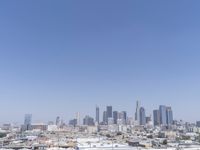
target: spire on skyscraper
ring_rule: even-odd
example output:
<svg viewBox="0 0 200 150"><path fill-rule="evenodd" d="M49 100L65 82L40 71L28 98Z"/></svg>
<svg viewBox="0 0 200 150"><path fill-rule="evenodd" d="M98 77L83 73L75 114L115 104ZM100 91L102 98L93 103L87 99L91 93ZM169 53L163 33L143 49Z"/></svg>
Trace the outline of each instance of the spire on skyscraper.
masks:
<svg viewBox="0 0 200 150"><path fill-rule="evenodd" d="M136 103L136 107L135 118L136 123L139 124L140 116L140 103L137 99Z"/></svg>

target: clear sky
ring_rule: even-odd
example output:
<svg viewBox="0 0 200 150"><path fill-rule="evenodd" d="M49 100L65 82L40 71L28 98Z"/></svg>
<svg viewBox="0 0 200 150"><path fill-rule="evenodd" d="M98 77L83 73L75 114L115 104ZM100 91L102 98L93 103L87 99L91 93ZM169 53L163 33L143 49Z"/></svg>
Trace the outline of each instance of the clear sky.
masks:
<svg viewBox="0 0 200 150"><path fill-rule="evenodd" d="M102 0L98 1L90 0L81 1L71 0L36 0L32 1L22 0L0 0L0 100L1 104L0 115L0 122L11 122L15 121L22 122L25 113L32 113L35 121L42 121L54 120L58 114L65 120L75 117L75 112L79 111L83 117L86 113L94 117L95 109L95 105L99 105L101 114L106 105L113 105L113 109L121 111L127 109L129 116L133 116L135 109L136 100L140 100L142 105L146 108L148 114L152 114L152 110L158 108L158 104L171 105L174 112L174 118L192 121L200 120L200 29L200 1L178 0L177 1L171 0L163 1L159 0L149 1L140 0L136 1L128 0L124 1L120 0Z"/></svg>

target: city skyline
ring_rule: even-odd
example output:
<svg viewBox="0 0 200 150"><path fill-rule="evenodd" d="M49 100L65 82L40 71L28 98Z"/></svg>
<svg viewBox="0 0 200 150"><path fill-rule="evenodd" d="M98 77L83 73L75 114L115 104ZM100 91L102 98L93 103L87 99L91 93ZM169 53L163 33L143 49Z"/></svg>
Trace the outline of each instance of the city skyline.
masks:
<svg viewBox="0 0 200 150"><path fill-rule="evenodd" d="M0 1L0 94L0 100L2 107L0 111L0 123L7 122L23 122L23 115L29 113L33 115L33 121L48 121L60 116L66 120L69 120L76 116L75 113L80 112L82 117L86 115L95 116L95 106L99 105L101 116L103 112L102 109L112 104L114 110L123 111L127 111L129 116L134 117L135 109L135 101L140 100L145 110L145 114L153 114L153 110L160 105L172 106L175 119L181 119L192 122L199 120L200 78L200 72L199 68L200 62L200 47L199 40L200 38L199 1L193 1L193 3L183 0L171 1L161 1L157 0L153 2L148 1L128 1L124 2L113 0L109 1L91 1L88 3L82 1L78 3L74 1L56 1L46 0L38 2L21 0L22 1Z"/></svg>
<svg viewBox="0 0 200 150"><path fill-rule="evenodd" d="M45 119L41 120L37 120L37 118L34 119L33 114L29 113L26 113L25 116L24 120L21 122L9 121L0 123L0 124L7 123L12 123L23 124L24 122L25 126L26 126L32 123L42 123L46 124L50 122L53 123L58 126L62 123L69 124L73 124L76 122L77 125L85 124L80 120L84 120L85 117L89 118L88 117L93 119L94 124L109 124L109 120L114 124L118 124L118 120L121 123L126 124L129 119L133 120L135 125L146 125L146 119L149 118L154 126L161 125L168 125L173 124L173 121L178 121L182 120L187 122L187 120L173 118L173 116L172 107L170 106L163 105L159 105L159 109L154 109L150 112L146 114L146 108L142 107L144 105L140 106L141 101L136 101L136 109L134 114L131 114L125 110L120 110L115 108L114 109L112 105L108 105L104 108L100 108L100 107L96 105L95 108L95 112L92 114L87 114L83 112L77 112L72 116L61 116L57 115L54 119L48 120ZM158 111L159 115L158 119L161 121L157 121L157 115L156 117L154 111ZM162 122L162 113L164 113L164 118L165 122L166 123ZM164 112L160 109L161 107L165 108ZM137 120L136 115L137 111L139 114L138 113L138 118Z"/></svg>
<svg viewBox="0 0 200 150"><path fill-rule="evenodd" d="M59 127L63 126L64 124L68 124L73 126L88 125L129 125L131 124L137 126L165 126L169 127L173 125L174 125L174 123L179 121L181 120L174 119L173 116L174 115L171 106L159 105L159 109L155 109L153 110L153 114L146 114L146 109L142 106L140 106L141 101L136 101L136 107L135 114L134 116L130 115L128 115L127 111L124 110L122 111L114 109L113 110L113 106L110 105L103 109L102 110L101 116L100 114L100 110L99 106L96 105L95 110L95 116L87 115L80 117L80 112L76 112L76 117L71 117L71 119L69 120L63 120L65 119L57 115L55 122L53 120L49 120L46 124L54 124ZM32 122L32 114L25 114L24 120L24 124L23 128L27 130L30 126ZM82 118L83 122L81 124L81 120ZM43 124L45 123L43 122L39 122Z"/></svg>

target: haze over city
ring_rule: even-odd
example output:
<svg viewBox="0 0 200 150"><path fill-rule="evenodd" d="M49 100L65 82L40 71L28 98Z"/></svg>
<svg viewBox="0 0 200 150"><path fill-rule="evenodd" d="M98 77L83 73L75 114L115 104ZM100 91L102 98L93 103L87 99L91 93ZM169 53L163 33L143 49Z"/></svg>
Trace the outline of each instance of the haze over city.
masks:
<svg viewBox="0 0 200 150"><path fill-rule="evenodd" d="M154 3L147 1L135 1L127 0L125 4L117 0L85 1L61 1L42 0L38 6L38 1L22 1L0 1L0 100L1 104L0 115L0 122L23 122L24 114L31 113L34 121L44 121L55 120L56 116L60 116L66 120L73 118L76 112L80 112L82 117L87 114L95 117L95 107L97 104L100 108L101 114L107 105L112 105L114 110L127 111L129 116L134 116L137 99L144 106L148 115L152 115L152 111L160 105L165 105L173 107L174 118L193 122L200 120L199 116L200 94L200 72L199 68L200 62L200 46L199 42L200 38L200 22L199 18L200 12L199 7L200 1L193 1L193 3L183 0L154 1Z"/></svg>

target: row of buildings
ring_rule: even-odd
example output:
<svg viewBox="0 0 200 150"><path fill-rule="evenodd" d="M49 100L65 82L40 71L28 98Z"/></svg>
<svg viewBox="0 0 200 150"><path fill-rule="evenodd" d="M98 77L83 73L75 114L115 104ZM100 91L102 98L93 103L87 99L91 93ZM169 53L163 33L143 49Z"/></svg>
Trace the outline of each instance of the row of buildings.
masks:
<svg viewBox="0 0 200 150"><path fill-rule="evenodd" d="M126 124L129 122L130 124L130 119L132 119L127 116L127 112L125 111L117 112L119 111L112 111L112 106L108 106L106 107L106 111L103 111L103 122L100 122L100 111L98 105L96 108L96 118L95 120L97 124L108 124L106 125L115 124ZM154 126L167 125L172 125L173 123L173 112L171 108L172 107L161 105L160 104L159 109L153 110L153 122ZM145 126L147 124L152 121L151 116L147 116L146 113L146 111L144 107L140 106L140 102L138 100L136 103L136 109L134 119L133 118L131 122L134 122L135 125L141 125Z"/></svg>
<svg viewBox="0 0 200 150"><path fill-rule="evenodd" d="M171 107L163 105L161 105L160 104L159 109L157 109L153 110L153 122L154 126L161 126L159 125L165 126L169 126L173 124L173 112ZM138 100L136 103L136 105L135 120L138 125L146 125L146 124L148 121L148 117L146 117L145 109L144 107L140 107L140 104Z"/></svg>
<svg viewBox="0 0 200 150"><path fill-rule="evenodd" d="M159 109L153 111L154 120L154 124L155 126L162 125L172 125L173 123L173 113L171 107L166 106L162 105L161 106L160 104Z"/></svg>
<svg viewBox="0 0 200 150"><path fill-rule="evenodd" d="M138 100L136 103L136 107L135 114L134 118L130 117L127 116L127 112L125 111L118 111L114 110L113 112L113 106L107 106L105 112L104 110L102 115L103 117L101 122L100 119L100 109L97 105L96 107L95 114L95 119L87 114L83 119L83 125L87 125L91 126L96 125L110 125L115 124L122 125L131 124L144 126L147 124L151 123L155 126L168 126L173 124L173 113L172 108L168 106L160 105L158 109L153 110L153 123L151 116L146 116L146 111L144 107L140 106L140 102ZM24 130L29 130L31 127L32 115L30 114L26 114L25 117L24 124L23 126ZM76 126L81 124L80 121L80 115L81 114L77 113L76 118L69 121L69 125L71 125ZM55 122L55 125L60 126L64 124L58 115ZM53 123L54 122L50 123L53 124Z"/></svg>

